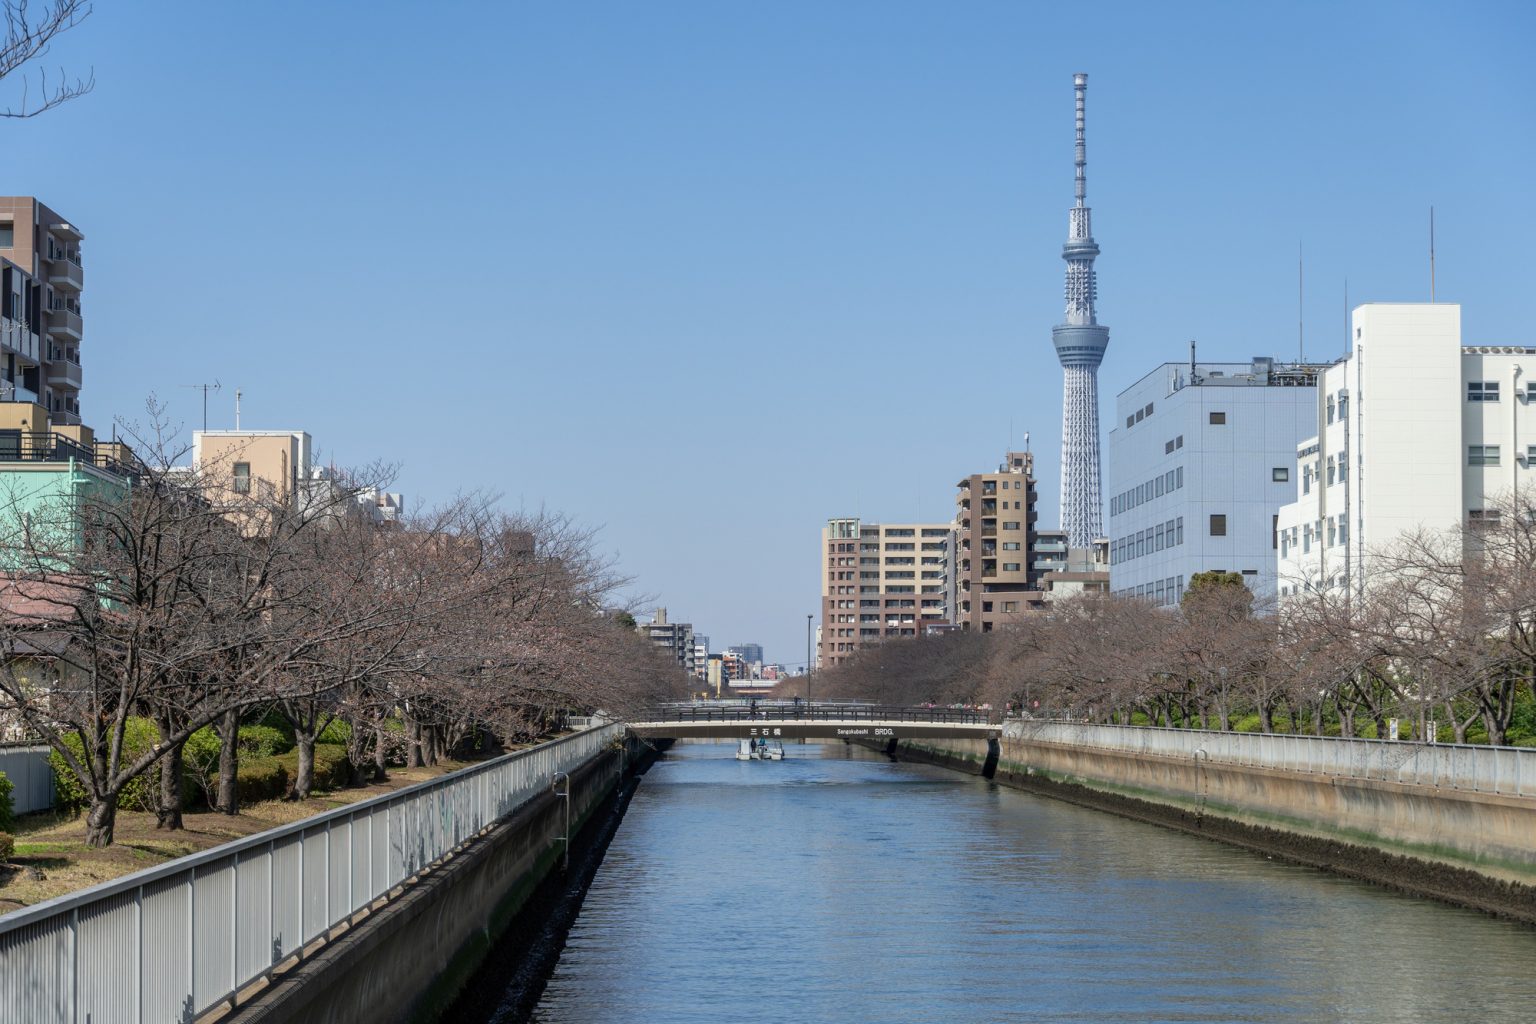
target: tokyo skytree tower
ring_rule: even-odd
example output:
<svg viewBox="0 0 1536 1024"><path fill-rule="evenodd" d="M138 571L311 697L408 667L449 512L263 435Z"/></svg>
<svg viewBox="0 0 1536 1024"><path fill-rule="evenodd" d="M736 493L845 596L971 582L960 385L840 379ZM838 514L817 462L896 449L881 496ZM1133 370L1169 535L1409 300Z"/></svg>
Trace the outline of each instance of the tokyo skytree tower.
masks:
<svg viewBox="0 0 1536 1024"><path fill-rule="evenodd" d="M1061 254L1066 262L1066 320L1052 330L1052 340L1064 373L1061 473L1061 524L1071 548L1085 548L1102 535L1101 480L1097 372L1108 343L1108 327L1097 323L1095 311L1096 287L1094 261L1100 250L1092 238L1090 210L1086 204L1085 98L1087 74L1074 75L1076 116L1075 203L1070 212L1069 236Z"/></svg>

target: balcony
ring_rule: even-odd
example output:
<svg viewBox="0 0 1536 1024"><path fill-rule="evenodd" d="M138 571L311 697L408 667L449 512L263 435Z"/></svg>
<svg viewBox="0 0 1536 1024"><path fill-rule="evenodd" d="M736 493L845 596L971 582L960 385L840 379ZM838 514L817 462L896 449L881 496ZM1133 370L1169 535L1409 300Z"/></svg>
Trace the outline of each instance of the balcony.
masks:
<svg viewBox="0 0 1536 1024"><path fill-rule="evenodd" d="M83 288L83 269L79 261L78 253L69 253L59 249L54 253L49 265L48 282L55 287L76 292Z"/></svg>
<svg viewBox="0 0 1536 1024"><path fill-rule="evenodd" d="M74 439L60 433L0 430L0 462L67 463L72 459L78 463L94 466L120 476L130 476L134 470L118 458L113 446L104 444L98 448L82 444Z"/></svg>
<svg viewBox="0 0 1536 1024"><path fill-rule="evenodd" d="M997 533L997 529L995 525L984 525L981 530L981 537L995 537Z"/></svg>
<svg viewBox="0 0 1536 1024"><path fill-rule="evenodd" d="M69 388L79 391L82 381L82 369L80 364L63 358L52 360L48 365L46 376L50 386Z"/></svg>
<svg viewBox="0 0 1536 1024"><path fill-rule="evenodd" d="M47 332L57 337L66 338L77 342L81 340L83 326L81 317L78 312L63 306L48 309L48 317Z"/></svg>

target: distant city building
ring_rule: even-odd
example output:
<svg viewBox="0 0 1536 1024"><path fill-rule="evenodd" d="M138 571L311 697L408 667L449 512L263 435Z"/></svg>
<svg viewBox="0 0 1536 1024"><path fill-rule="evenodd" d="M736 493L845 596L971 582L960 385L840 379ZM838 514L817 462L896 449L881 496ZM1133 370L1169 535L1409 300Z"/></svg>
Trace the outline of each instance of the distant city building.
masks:
<svg viewBox="0 0 1536 1024"><path fill-rule="evenodd" d="M1118 396L1115 424L1109 435L1109 521L1111 588L1115 593L1146 598L1159 605L1177 605L1194 574L1207 571L1239 572L1257 596L1271 599L1276 593L1277 518L1281 506L1294 498L1293 466L1297 444L1311 433L1316 419L1318 365L1282 364L1263 356L1246 363L1199 363L1191 362L1161 364Z"/></svg>
<svg viewBox="0 0 1536 1024"><path fill-rule="evenodd" d="M1042 560L1055 563L1041 578L1048 602L1061 600L1085 593L1108 593L1110 586L1109 541L1101 538L1086 549L1069 549L1065 558L1058 563L1056 559ZM1065 532L1058 534L1065 543Z"/></svg>
<svg viewBox="0 0 1536 1024"><path fill-rule="evenodd" d="M1536 486L1536 347L1509 345L1467 346L1462 343L1460 305L1446 304L1365 304L1352 311L1352 352L1322 371L1314 416L1292 456L1292 501L1280 509L1278 565L1281 599L1310 590L1330 590L1362 596L1372 578L1372 559L1407 533L1496 524L1506 512L1499 504Z"/></svg>
<svg viewBox="0 0 1536 1024"><path fill-rule="evenodd" d="M764 659L763 649L760 644L750 643L745 643L728 647L728 651L738 654L746 663L762 665Z"/></svg>
<svg viewBox="0 0 1536 1024"><path fill-rule="evenodd" d="M949 621L948 581L954 548L953 527L947 523L875 524L852 518L831 519L821 533L822 626L818 638L817 668L834 668L864 645L895 637L917 637L927 623Z"/></svg>
<svg viewBox="0 0 1536 1024"><path fill-rule="evenodd" d="M694 652L693 673L696 679L702 682L707 682L708 664L710 655L708 638L695 633L694 640Z"/></svg>
<svg viewBox="0 0 1536 1024"><path fill-rule="evenodd" d="M83 235L77 227L33 197L0 197L0 400L36 403L45 409L53 426L80 425L83 272L81 250Z"/></svg>
<svg viewBox="0 0 1536 1024"><path fill-rule="evenodd" d="M695 641L691 624L669 622L666 608L658 607L651 622L637 625L637 629L657 648L663 651L690 675L696 674L697 668L695 660Z"/></svg>
<svg viewBox="0 0 1536 1024"><path fill-rule="evenodd" d="M1044 602L1043 570L1036 565L1037 492L1033 470L1033 455L1027 452L1008 452L996 472L972 474L957 483L955 531L955 610L952 621L966 629L987 632L1039 606ZM1059 555L1064 562L1067 547L1063 538Z"/></svg>

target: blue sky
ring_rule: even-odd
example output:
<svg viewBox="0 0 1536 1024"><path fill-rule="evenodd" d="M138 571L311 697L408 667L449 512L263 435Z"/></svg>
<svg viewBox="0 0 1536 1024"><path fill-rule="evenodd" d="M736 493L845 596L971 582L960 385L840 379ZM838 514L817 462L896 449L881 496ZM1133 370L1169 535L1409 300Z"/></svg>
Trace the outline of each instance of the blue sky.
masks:
<svg viewBox="0 0 1536 1024"><path fill-rule="evenodd" d="M803 661L805 614L817 609L817 530L828 516L948 518L956 479L991 465L1028 430L1039 459L1042 525L1056 522L1061 375L1048 340L1062 309L1062 245L1071 201L1072 72L1089 71L1089 197L1100 247L1100 315L1112 334L1100 381L1103 404L1161 360L1182 358L1192 337L1211 360L1297 350L1296 246L1306 247L1308 356L1341 353L1345 278L1353 301L1427 298L1427 207L1436 206L1439 298L1462 302L1468 341L1529 344L1536 207L1536 17L1528 4L1083 4L963 3L213 4L100 0L96 14L54 47L49 66L96 69L96 92L33 122L3 122L6 194L37 194L86 230L85 419L105 431L156 393L189 430L201 420L199 394L180 385L219 380L209 425L231 426L234 387L243 389L246 427L306 429L338 464L398 460L408 502L431 505L465 489L493 490L511 507L549 505L590 523L643 591L723 645L761 641L770 659Z"/></svg>

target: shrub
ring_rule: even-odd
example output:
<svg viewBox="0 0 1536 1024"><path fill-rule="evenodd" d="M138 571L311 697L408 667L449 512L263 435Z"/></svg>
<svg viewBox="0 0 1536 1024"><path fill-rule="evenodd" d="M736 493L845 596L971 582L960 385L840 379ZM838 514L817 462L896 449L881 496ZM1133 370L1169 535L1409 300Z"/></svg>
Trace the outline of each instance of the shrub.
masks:
<svg viewBox="0 0 1536 1024"><path fill-rule="evenodd" d="M9 829L13 823L14 811L12 794L14 786L3 772L0 772L0 831Z"/></svg>
<svg viewBox="0 0 1536 1024"><path fill-rule="evenodd" d="M211 727L203 727L192 734L185 743L183 750L183 766L184 790L191 787L206 805L212 806L217 790L219 760L222 746L220 739Z"/></svg>
<svg viewBox="0 0 1536 1024"><path fill-rule="evenodd" d="M239 732L238 744L241 757L268 757L282 754L292 749L294 745L292 735L279 729L266 724L241 725Z"/></svg>
<svg viewBox="0 0 1536 1024"><path fill-rule="evenodd" d="M15 842L13 837L7 832L0 831L0 864L7 864L14 855Z"/></svg>
<svg viewBox="0 0 1536 1024"><path fill-rule="evenodd" d="M238 801L243 805L265 800L280 799L286 795L289 787L290 775L280 758L273 756L240 759L237 772L237 789Z"/></svg>
<svg viewBox="0 0 1536 1024"><path fill-rule="evenodd" d="M346 747L338 744L317 742L315 746L313 786L315 790L326 790L344 787L351 781L351 770ZM281 764L286 771L290 783L297 778L299 751L295 749L273 759Z"/></svg>
<svg viewBox="0 0 1536 1024"><path fill-rule="evenodd" d="M50 752L50 763L55 775L56 804L60 809L77 813L89 807L89 797L75 772L58 752ZM125 810L150 810L156 806L159 780L157 762L152 768L129 781L118 794L118 808ZM128 764L153 747L158 740L158 731L148 718L132 717L126 723L121 761ZM76 758L84 759L83 746L77 734L71 733L65 735L65 743Z"/></svg>
<svg viewBox="0 0 1536 1024"><path fill-rule="evenodd" d="M352 730L350 724L342 719L338 718L331 721L318 735L316 740L317 744L337 744L345 746L350 742Z"/></svg>

